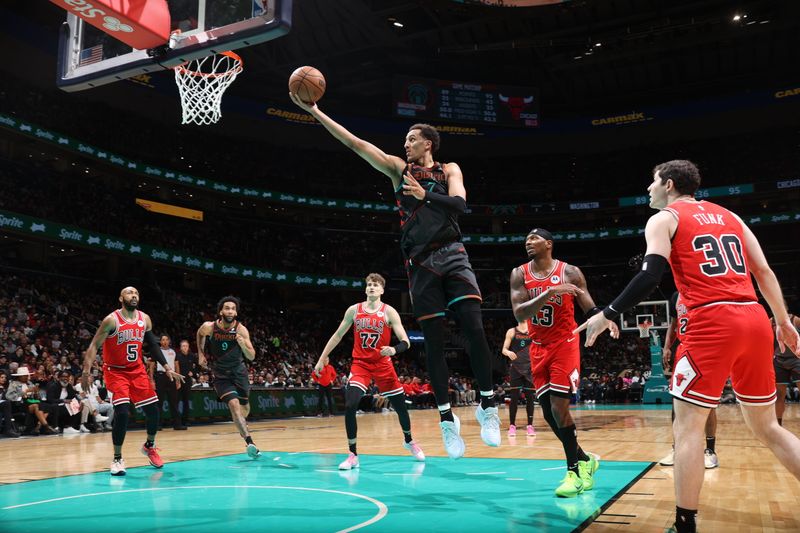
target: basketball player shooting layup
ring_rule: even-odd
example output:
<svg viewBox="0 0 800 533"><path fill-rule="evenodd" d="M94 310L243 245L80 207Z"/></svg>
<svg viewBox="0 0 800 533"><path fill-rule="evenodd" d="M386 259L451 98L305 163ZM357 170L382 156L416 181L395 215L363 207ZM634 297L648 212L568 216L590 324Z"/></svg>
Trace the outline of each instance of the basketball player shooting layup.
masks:
<svg viewBox="0 0 800 533"><path fill-rule="evenodd" d="M127 473L122 454L122 448L127 430L130 403L143 409L146 419L147 439L141 450L154 468L163 468L163 462L155 445L155 439L159 424L158 398L143 364L143 343L147 343L150 357L162 365L168 378L183 381L183 376L173 371L161 351L159 341L152 331L152 324L150 316L138 310L139 294L135 287L122 288L119 298L122 307L105 317L85 352L81 385L84 391L90 390L91 380L91 368L97 356L98 348L102 347L104 380L107 388L113 394L114 418L112 436L114 454L110 469L111 476L123 476Z"/></svg>
<svg viewBox="0 0 800 533"><path fill-rule="evenodd" d="M371 273L366 278L366 301L348 307L341 324L327 342L315 367L315 372L318 376L329 361L329 356L352 326L354 339L351 368L345 395L345 425L350 455L338 466L341 471L360 467L356 443L357 431L356 412L362 397L369 388L370 382L374 380L381 394L387 397L397 414L405 441L403 445L419 461L424 461L425 457L421 447L412 439L410 419L402 386L398 379L391 357L407 350L411 346L397 310L380 301L385 288L385 279L377 273ZM393 330L400 342L393 346L389 345Z"/></svg>
<svg viewBox="0 0 800 533"><path fill-rule="evenodd" d="M466 210L466 192L460 167L454 163L439 164L432 158L440 143L439 132L431 125L417 124L410 127L404 142L406 160L387 154L375 146L355 136L325 114L314 104L309 105L290 92L293 102L316 118L333 136L389 178L392 183L401 218L401 249L405 257L413 312L423 331L428 370L440 415L440 423L445 449L450 457L456 459L464 455L465 446L460 434L460 420L451 412L448 391L448 370L444 356L445 311L448 307L454 312L466 338L472 367L480 387L481 403L476 412L484 443L490 446L500 446L500 422L493 394L490 353L483 327L480 308L481 294L461 238L457 217Z"/></svg>
<svg viewBox="0 0 800 533"><path fill-rule="evenodd" d="M659 283L669 261L678 290L687 309L688 326L675 359L670 392L676 398L674 423L676 512L674 530L680 533L695 531L699 498L704 476L703 441L705 423L711 409L717 407L726 379L730 377L746 423L758 439L767 446L793 475L800 480L800 440L778 424L773 405L776 395L772 353L773 333L766 312L758 302L751 277L751 272L776 319L775 333L782 352L786 347L799 354L800 336L790 321L776 276L770 268L756 237L737 215L718 205L693 198L701 180L697 167L690 161L674 160L656 166L648 190L651 207L660 211L648 220L645 230L647 249L640 271L618 297L600 313L593 316L575 331L587 329L587 347L623 312L645 299Z"/></svg>

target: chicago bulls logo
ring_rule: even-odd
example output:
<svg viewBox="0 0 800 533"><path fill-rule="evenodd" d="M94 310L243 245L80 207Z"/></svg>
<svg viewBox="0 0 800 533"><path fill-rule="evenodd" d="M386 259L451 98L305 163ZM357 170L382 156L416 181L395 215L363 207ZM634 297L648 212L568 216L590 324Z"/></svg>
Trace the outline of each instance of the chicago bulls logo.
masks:
<svg viewBox="0 0 800 533"><path fill-rule="evenodd" d="M511 97L498 94L498 98L504 105L508 107L514 120L519 120L522 112L525 108L533 102L534 98L533 96L511 96Z"/></svg>

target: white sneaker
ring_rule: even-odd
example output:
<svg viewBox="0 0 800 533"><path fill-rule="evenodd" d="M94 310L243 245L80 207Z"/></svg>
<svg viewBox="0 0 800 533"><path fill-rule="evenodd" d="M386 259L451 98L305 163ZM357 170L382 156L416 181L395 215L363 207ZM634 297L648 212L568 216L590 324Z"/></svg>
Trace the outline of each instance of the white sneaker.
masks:
<svg viewBox="0 0 800 533"><path fill-rule="evenodd" d="M414 441L408 443L404 442L403 447L408 450L409 450L416 460L421 462L425 461L425 456L423 451L419 444Z"/></svg>
<svg viewBox="0 0 800 533"><path fill-rule="evenodd" d="M261 453L257 447L253 444L247 444L246 448L246 452L249 457L254 459L260 457Z"/></svg>
<svg viewBox="0 0 800 533"><path fill-rule="evenodd" d="M442 421L440 424L444 446L448 456L452 459L457 459L463 456L465 452L465 444L460 435L460 419L455 415L453 415L454 421Z"/></svg>
<svg viewBox="0 0 800 533"><path fill-rule="evenodd" d="M347 458L341 463L338 468L340 470L350 470L355 469L360 467L359 463L358 456L352 453L350 453Z"/></svg>
<svg viewBox="0 0 800 533"><path fill-rule="evenodd" d="M674 448L672 448L669 453L668 455L667 455L659 461L659 465L664 466L673 466L674 464Z"/></svg>
<svg viewBox="0 0 800 533"><path fill-rule="evenodd" d="M113 429L113 425L107 422L102 426L106 429L104 430L109 430L109 431Z"/></svg>
<svg viewBox="0 0 800 533"><path fill-rule="evenodd" d="M484 410L480 405L475 411L475 415L477 420L481 426L481 438L486 445L496 447L500 446L501 441L500 428L500 420L497 407L490 407Z"/></svg>
<svg viewBox="0 0 800 533"><path fill-rule="evenodd" d="M112 476L122 476L126 475L126 469L124 459L115 460L112 461L110 468L110 472Z"/></svg>
<svg viewBox="0 0 800 533"><path fill-rule="evenodd" d="M97 414L95 417L95 421L99 423L103 423L107 421L108 419L108 417L103 415Z"/></svg>
<svg viewBox="0 0 800 533"><path fill-rule="evenodd" d="M85 425L81 424L79 430L80 433L91 433L91 432Z"/></svg>
<svg viewBox="0 0 800 533"><path fill-rule="evenodd" d="M81 433L81 431L77 430L72 427L67 427L63 429L63 435L76 435Z"/></svg>
<svg viewBox="0 0 800 533"><path fill-rule="evenodd" d="M719 461L716 453L709 449L705 449L704 456L704 463L706 469L711 469L719 467Z"/></svg>

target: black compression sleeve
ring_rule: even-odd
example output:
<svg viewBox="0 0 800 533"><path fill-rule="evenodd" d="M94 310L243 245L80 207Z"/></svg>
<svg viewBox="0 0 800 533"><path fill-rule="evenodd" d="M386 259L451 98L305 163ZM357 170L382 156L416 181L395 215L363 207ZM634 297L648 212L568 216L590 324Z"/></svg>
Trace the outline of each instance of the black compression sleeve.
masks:
<svg viewBox="0 0 800 533"><path fill-rule="evenodd" d="M151 330L145 332L144 338L144 342L148 345L149 351L149 357L159 363L163 366L168 364L161 350L160 345L158 339Z"/></svg>
<svg viewBox="0 0 800 533"><path fill-rule="evenodd" d="M402 353L406 351L410 348L410 344L406 341L402 340L397 344L392 347L395 349L396 354L398 354Z"/></svg>
<svg viewBox="0 0 800 533"><path fill-rule="evenodd" d="M604 316L610 320L615 320L622 312L626 311L646 298L657 287L660 282L668 263L666 258L657 254L649 254L643 258L642 269L630 282L620 295L608 306L603 311Z"/></svg>
<svg viewBox="0 0 800 533"><path fill-rule="evenodd" d="M424 200L428 203L436 204L454 213L464 213L467 207L465 199L459 196L451 196L433 192L426 191Z"/></svg>

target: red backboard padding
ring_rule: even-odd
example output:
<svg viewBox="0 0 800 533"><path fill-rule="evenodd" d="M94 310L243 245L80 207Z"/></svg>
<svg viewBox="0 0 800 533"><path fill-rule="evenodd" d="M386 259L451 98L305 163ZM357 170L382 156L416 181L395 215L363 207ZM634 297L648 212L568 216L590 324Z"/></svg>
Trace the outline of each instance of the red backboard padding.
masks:
<svg viewBox="0 0 800 533"><path fill-rule="evenodd" d="M166 0L49 0L55 4L108 34L136 49L147 49L163 45L168 42L170 33L170 15Z"/></svg>

